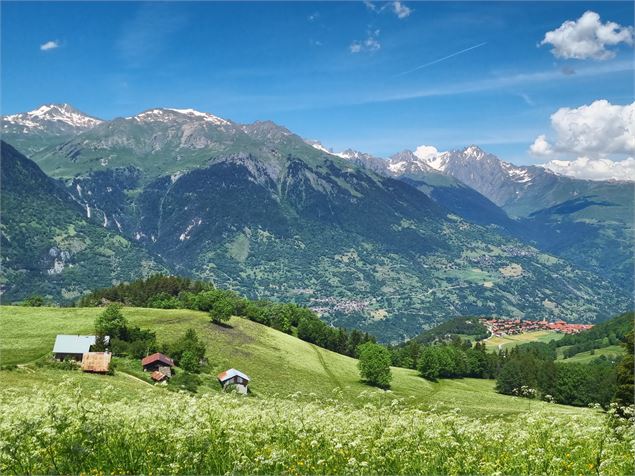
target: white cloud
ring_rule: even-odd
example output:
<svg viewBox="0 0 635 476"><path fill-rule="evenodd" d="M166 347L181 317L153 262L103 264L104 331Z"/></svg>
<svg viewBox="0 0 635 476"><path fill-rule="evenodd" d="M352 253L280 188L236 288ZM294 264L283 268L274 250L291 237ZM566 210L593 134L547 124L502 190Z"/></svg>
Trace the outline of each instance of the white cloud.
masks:
<svg viewBox="0 0 635 476"><path fill-rule="evenodd" d="M399 1L395 1L393 2L392 3L392 9L399 19L403 19L407 17L412 13L412 9L403 4L403 3Z"/></svg>
<svg viewBox="0 0 635 476"><path fill-rule="evenodd" d="M380 49L381 45L378 38L380 32L379 28L375 30L369 30L366 40L359 40L353 41L349 47L350 52L354 54L364 52L368 52L372 53Z"/></svg>
<svg viewBox="0 0 635 476"><path fill-rule="evenodd" d="M590 104L575 108L562 108L551 115L551 124L553 132L553 139L549 140L545 134L539 135L529 149L532 154L540 156L553 156L554 158L543 166L558 173L574 177L594 180L607 179L635 180L635 117L635 102L627 105L614 105L605 100L598 100ZM576 157L571 160L563 160L559 158Z"/></svg>
<svg viewBox="0 0 635 476"><path fill-rule="evenodd" d="M615 161L608 159L593 159L586 157L581 157L572 161L560 160L553 160L541 166L560 174L580 179L601 180L608 180L610 179L635 181L635 158L631 157L620 161Z"/></svg>
<svg viewBox="0 0 635 476"><path fill-rule="evenodd" d="M436 147L432 146L424 145L420 145L422 146L418 146L414 152L414 155L423 160L427 160L435 157L440 153Z"/></svg>
<svg viewBox="0 0 635 476"><path fill-rule="evenodd" d="M378 11L378 8L376 4L369 0L364 0L364 5L370 10L375 12Z"/></svg>
<svg viewBox="0 0 635 476"><path fill-rule="evenodd" d="M381 14L389 8L399 19L403 19L407 17L411 14L413 10L400 1L395 1L389 2L379 6L378 2L376 2L369 0L364 0L363 2L367 9L378 14Z"/></svg>
<svg viewBox="0 0 635 476"><path fill-rule="evenodd" d="M47 51L58 48L60 44L58 40L50 40L40 45L40 50L43 51Z"/></svg>
<svg viewBox="0 0 635 476"><path fill-rule="evenodd" d="M605 100L597 100L591 104L572 109L568 108L561 108L551 116L551 123L555 136L555 140L552 147L544 135L539 136L531 147L532 151L540 153L551 148L558 152L593 157L614 154L630 155L635 153L635 102L628 105L614 105Z"/></svg>
<svg viewBox="0 0 635 476"><path fill-rule="evenodd" d="M536 138L534 142L530 147L530 152L535 155L539 155L541 156L545 155L549 155L553 153L552 147L547 140L545 135L543 134Z"/></svg>
<svg viewBox="0 0 635 476"><path fill-rule="evenodd" d="M633 45L633 26L622 26L613 22L602 23L598 14L592 11L586 11L577 21L568 20L555 30L547 32L539 46L548 44L553 46L552 51L553 55L559 58L570 59L589 59L606 60L615 56L615 52L606 48L608 46L613 46L623 43Z"/></svg>

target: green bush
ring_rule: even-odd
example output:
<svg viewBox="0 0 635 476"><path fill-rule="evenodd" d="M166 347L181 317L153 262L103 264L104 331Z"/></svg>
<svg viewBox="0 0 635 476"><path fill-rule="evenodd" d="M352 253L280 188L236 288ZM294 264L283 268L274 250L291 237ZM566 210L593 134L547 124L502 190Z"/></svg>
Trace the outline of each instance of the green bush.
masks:
<svg viewBox="0 0 635 476"><path fill-rule="evenodd" d="M392 377L390 366L391 362L391 356L389 351L383 346L370 342L358 346L359 359L358 364L361 378L370 385L376 386L382 388L389 388Z"/></svg>

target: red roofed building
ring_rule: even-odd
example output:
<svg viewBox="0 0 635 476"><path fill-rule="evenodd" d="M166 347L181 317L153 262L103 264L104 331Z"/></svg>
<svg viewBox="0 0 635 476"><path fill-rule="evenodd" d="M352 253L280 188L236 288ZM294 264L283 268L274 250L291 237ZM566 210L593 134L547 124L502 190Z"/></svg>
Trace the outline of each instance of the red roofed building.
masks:
<svg viewBox="0 0 635 476"><path fill-rule="evenodd" d="M171 375L171 369L175 365L173 360L163 354L159 353L155 353L148 356L141 360L142 368L143 366L144 371L156 371L160 372L169 378Z"/></svg>

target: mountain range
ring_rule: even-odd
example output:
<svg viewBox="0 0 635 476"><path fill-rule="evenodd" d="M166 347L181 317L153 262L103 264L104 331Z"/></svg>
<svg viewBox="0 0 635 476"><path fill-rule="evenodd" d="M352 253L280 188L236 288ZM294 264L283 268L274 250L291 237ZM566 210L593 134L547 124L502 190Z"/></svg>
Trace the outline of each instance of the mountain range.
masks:
<svg viewBox="0 0 635 476"><path fill-rule="evenodd" d="M460 150L419 154L406 150L385 159L350 150L336 154L381 174L401 179L416 187L447 208L470 221L483 225L497 225L501 231L600 275L626 290L635 290L633 252L635 183L623 181L596 181L575 179L557 174L540 166L515 166L472 145ZM326 150L322 145L310 142L316 147Z"/></svg>
<svg viewBox="0 0 635 476"><path fill-rule="evenodd" d="M475 314L572 320L591 323L631 307L633 184L573 180L537 167L516 167L474 146L425 158L406 150L386 160L350 150L337 154L270 121L240 124L191 109L150 109L134 116L105 121L85 115L68 105L46 105L28 113L2 117L2 188L3 299L16 300L36 291L58 302L69 301L91 289L159 271L196 276L256 298L286 299L311 306L329 323L368 330L384 341L399 341L452 316Z"/></svg>

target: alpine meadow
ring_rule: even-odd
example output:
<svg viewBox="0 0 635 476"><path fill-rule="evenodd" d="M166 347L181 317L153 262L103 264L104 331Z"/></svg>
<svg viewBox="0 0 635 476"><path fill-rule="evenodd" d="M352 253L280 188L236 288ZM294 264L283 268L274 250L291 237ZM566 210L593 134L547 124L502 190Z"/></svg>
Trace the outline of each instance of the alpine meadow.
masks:
<svg viewBox="0 0 635 476"><path fill-rule="evenodd" d="M592 475L635 475L635 80L633 2L480 2L431 1L51 2L0 2L0 473L20 475Z"/></svg>

